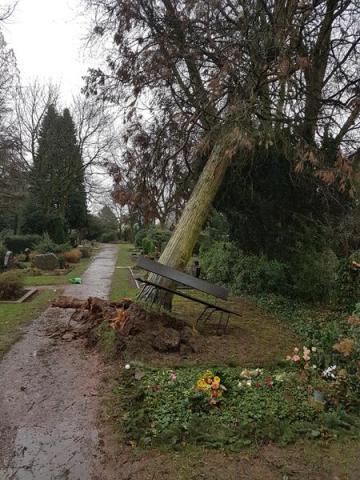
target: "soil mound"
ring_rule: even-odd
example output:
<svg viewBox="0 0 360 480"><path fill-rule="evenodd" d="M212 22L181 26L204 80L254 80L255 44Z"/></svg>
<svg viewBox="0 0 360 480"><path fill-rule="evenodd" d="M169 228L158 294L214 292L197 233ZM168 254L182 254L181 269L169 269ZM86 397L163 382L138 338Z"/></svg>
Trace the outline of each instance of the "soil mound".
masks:
<svg viewBox="0 0 360 480"><path fill-rule="evenodd" d="M197 336L193 334L193 330L183 321L164 313L149 311L145 309L140 305L125 298L118 302L113 302L91 297L86 302L70 297L61 297L51 304L56 307L75 309L67 326L51 334L55 336L59 336L68 341L80 336L87 336L88 344L94 346L99 338L97 327L102 324L115 332L115 351L119 354L126 352L126 357L137 358L149 355L150 357L156 352L163 354L176 352L182 356L196 352L198 348L196 344Z"/></svg>

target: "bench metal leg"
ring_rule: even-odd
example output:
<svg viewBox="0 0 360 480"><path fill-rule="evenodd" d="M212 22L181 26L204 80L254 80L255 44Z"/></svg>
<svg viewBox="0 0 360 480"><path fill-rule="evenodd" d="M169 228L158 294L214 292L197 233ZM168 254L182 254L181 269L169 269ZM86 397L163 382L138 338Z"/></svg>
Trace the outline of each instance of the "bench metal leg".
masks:
<svg viewBox="0 0 360 480"><path fill-rule="evenodd" d="M225 312L221 312L221 314L218 325L217 331L218 335L221 329L222 329L223 333L226 333L227 330L230 317L230 313Z"/></svg>
<svg viewBox="0 0 360 480"><path fill-rule="evenodd" d="M200 314L195 323L197 327L198 323L199 325L201 321L203 318L205 314L206 316L207 309L208 311L210 307L206 306L205 307L203 310ZM204 322L205 324L205 321Z"/></svg>
<svg viewBox="0 0 360 480"><path fill-rule="evenodd" d="M216 309L214 309L210 307L208 309L210 310L206 316L204 318L204 322L203 320L204 325L209 321L212 315L212 314L216 312Z"/></svg>

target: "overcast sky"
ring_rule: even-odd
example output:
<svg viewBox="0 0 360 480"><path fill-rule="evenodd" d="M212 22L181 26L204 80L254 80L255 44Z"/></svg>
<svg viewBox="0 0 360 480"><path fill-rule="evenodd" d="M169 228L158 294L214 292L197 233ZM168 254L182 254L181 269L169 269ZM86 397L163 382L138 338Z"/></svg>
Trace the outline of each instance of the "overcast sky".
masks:
<svg viewBox="0 0 360 480"><path fill-rule="evenodd" d="M78 92L84 83L81 77L85 75L88 67L98 62L89 58L89 52L84 47L84 39L88 30L87 19L80 14L81 10L80 0L19 0L14 13L7 21L3 29L6 41L14 49L22 79L22 83L26 84L29 80L36 77L43 81L50 80L55 83L61 85L62 98L65 103L69 101L72 95ZM8 5L11 0L0 0L0 6Z"/></svg>

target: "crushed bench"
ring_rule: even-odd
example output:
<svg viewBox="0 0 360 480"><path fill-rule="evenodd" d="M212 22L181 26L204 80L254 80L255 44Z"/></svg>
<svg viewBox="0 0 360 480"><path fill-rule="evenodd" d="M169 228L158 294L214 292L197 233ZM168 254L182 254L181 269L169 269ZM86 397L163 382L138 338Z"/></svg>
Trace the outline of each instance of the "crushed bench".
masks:
<svg viewBox="0 0 360 480"><path fill-rule="evenodd" d="M221 286L215 285L202 279L190 275L149 259L141 255L137 260L136 267L172 281L175 283L175 288L162 286L157 283L141 277L136 277L136 280L142 283L143 287L137 296L140 296L146 287L148 285L157 289L162 290L198 303L202 304L204 308L196 320L196 325L205 324L210 320L214 313L219 312L220 314L217 327L218 334L221 329L226 332L231 315L240 316L242 315L220 305L216 304L216 300L212 302L190 295L176 288L177 285L201 292L222 300L228 300L229 290ZM151 301L154 302L154 296ZM148 293L150 298L151 292Z"/></svg>

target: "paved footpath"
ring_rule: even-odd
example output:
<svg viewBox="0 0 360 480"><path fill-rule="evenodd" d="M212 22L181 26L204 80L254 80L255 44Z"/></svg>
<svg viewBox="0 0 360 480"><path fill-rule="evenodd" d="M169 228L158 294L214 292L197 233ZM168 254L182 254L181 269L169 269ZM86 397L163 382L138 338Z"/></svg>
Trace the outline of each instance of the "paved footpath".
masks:
<svg viewBox="0 0 360 480"><path fill-rule="evenodd" d="M99 405L97 393L103 366L96 353L86 351L82 346L81 341L64 342L47 336L45 330L68 321L74 310L50 307L28 327L22 339L16 343L0 363L0 480L95 480L104 478L93 473L101 470L101 450L96 423ZM117 246L107 244L96 256L83 276L83 284L67 286L63 294L85 299L90 296L106 298L109 293L117 256Z"/></svg>

